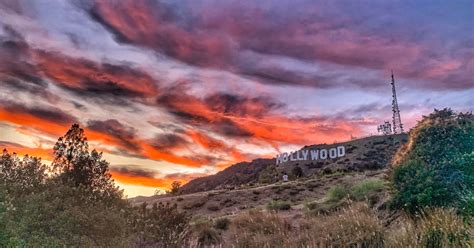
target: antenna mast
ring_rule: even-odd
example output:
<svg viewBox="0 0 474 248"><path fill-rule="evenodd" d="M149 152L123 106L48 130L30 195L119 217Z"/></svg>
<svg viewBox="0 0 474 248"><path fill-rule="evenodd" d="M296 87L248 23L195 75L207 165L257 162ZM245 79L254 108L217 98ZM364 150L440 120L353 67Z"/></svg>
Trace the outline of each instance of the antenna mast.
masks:
<svg viewBox="0 0 474 248"><path fill-rule="evenodd" d="M404 132L403 127L400 116L400 111L398 105L396 93L395 82L393 73L393 69L392 72L391 76L392 96L392 104L393 120L393 124L392 126L394 135L395 134L402 133Z"/></svg>

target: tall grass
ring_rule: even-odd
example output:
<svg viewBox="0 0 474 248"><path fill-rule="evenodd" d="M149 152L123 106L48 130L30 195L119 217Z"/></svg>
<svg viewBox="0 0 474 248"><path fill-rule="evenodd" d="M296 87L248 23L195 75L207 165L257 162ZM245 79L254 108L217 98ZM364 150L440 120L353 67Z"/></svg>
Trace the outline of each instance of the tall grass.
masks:
<svg viewBox="0 0 474 248"><path fill-rule="evenodd" d="M257 248L264 247L284 247L285 242L291 238L290 232L291 230L291 224L286 220L281 218L274 213L267 213L256 211L251 211L248 213L237 217L232 221L232 225L230 239L228 242L230 246L235 247Z"/></svg>
<svg viewBox="0 0 474 248"><path fill-rule="evenodd" d="M366 200L369 196L370 198L371 194L379 192L383 190L385 186L384 182L381 180L376 179L372 180L366 180L354 186L351 190L350 195L352 199L359 201Z"/></svg>
<svg viewBox="0 0 474 248"><path fill-rule="evenodd" d="M383 227L372 210L365 204L358 204L345 208L336 214L325 216L321 216L304 221L297 226L292 226L289 221L273 213L255 212L240 216L233 221L231 230L232 234L232 239L228 241L227 245L235 247L245 247L249 248L258 247L353 247L378 247L382 244L384 235L383 231Z"/></svg>
<svg viewBox="0 0 474 248"><path fill-rule="evenodd" d="M459 248L466 247L472 247L472 227L465 223L461 217L457 215L455 210L451 209L436 208L423 211L419 219L412 219L409 217L404 217L403 225L394 230L387 239L387 247L392 247L396 248L400 247L434 247L432 248L453 247Z"/></svg>
<svg viewBox="0 0 474 248"><path fill-rule="evenodd" d="M386 228L379 217L380 213L370 208L368 204L357 202L330 214L295 220L291 218L286 218L274 212L253 211L237 216L232 220L228 231L223 236L224 240L214 239L209 230L201 229L200 239L193 242L199 245L207 244L216 247L243 247L247 248L276 247L294 248L305 247L355 247L378 248L382 247L393 248L411 247L416 248L472 247L472 228L459 217L453 209L427 209L418 219L413 219L407 215L399 218L397 224Z"/></svg>

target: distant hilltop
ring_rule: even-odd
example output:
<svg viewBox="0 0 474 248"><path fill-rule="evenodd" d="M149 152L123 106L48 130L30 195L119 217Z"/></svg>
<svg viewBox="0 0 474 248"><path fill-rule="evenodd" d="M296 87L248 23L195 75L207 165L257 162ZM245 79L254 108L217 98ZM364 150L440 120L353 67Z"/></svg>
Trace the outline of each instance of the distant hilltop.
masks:
<svg viewBox="0 0 474 248"><path fill-rule="evenodd" d="M337 172L376 170L387 167L391 161L393 156L399 147L408 140L408 134L394 134L396 135L374 136L333 144L319 144L306 146L295 152L286 154L286 161L283 153L272 159L257 159L250 162L242 162L235 164L216 174L192 180L182 187L182 193L186 194L217 189L233 188L248 184L255 184L259 183L264 184L273 183L281 180L281 175L285 174L289 175L290 180L299 177L305 177L317 174L329 174Z"/></svg>

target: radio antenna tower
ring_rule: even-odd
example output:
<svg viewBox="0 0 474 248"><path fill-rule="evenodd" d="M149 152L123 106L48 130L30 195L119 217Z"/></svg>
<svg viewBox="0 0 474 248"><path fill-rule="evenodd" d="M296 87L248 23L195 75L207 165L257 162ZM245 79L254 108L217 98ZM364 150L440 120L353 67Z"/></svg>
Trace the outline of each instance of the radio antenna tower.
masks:
<svg viewBox="0 0 474 248"><path fill-rule="evenodd" d="M392 127L394 135L395 134L402 133L404 132L403 127L400 116L400 111L398 105L396 93L395 80L394 81L393 69L391 74L392 98L392 105L393 119L393 123Z"/></svg>

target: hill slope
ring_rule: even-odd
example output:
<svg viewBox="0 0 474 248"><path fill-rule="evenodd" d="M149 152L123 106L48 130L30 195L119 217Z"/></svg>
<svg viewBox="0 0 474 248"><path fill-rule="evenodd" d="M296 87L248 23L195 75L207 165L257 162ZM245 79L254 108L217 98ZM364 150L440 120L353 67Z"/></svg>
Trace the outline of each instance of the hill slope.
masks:
<svg viewBox="0 0 474 248"><path fill-rule="evenodd" d="M278 182L280 180L282 173L287 172L291 178L295 167L299 167L306 177L314 175L326 174L330 174L334 172L349 172L354 171L377 170L385 168L391 160L396 151L407 139L407 134L398 134L400 135L378 136L374 136L331 145L325 144L312 145L303 147L301 150L312 149L322 149L342 145L346 147L346 156L334 159L330 159L317 161L301 161L289 162L284 165L279 166L275 165L275 159L257 159L250 162L242 162L231 166L222 171L210 176L198 178L191 181L182 187L182 194L186 194L217 189L229 189L247 184L254 184L261 183L266 184Z"/></svg>

